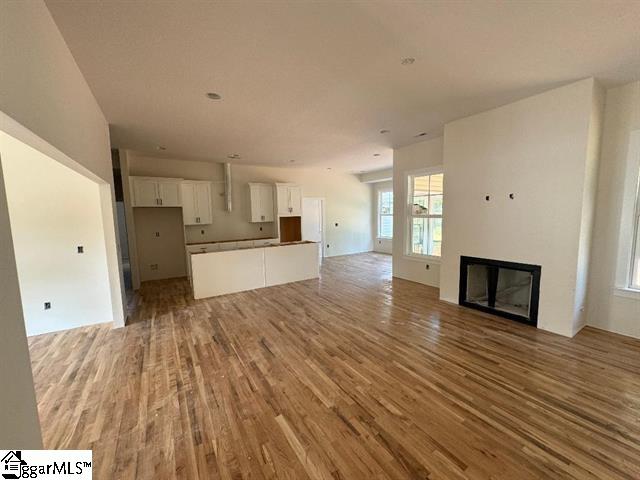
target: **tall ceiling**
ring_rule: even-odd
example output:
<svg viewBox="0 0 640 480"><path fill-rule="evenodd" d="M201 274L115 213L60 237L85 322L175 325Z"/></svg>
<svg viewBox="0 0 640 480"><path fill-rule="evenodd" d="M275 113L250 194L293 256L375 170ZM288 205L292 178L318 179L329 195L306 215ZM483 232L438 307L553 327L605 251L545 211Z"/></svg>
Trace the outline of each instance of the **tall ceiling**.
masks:
<svg viewBox="0 0 640 480"><path fill-rule="evenodd" d="M447 1L400 2L396 1L335 2L261 1L73 1L47 0L50 11L111 126L112 145L158 156L226 162L229 154L241 155L232 162L286 166L322 166L347 171L371 170L391 165L393 148L441 134L444 123L592 75L609 87L640 78L640 1ZM220 93L222 100L208 100L206 92ZM414 64L402 65L402 58L414 57Z"/></svg>

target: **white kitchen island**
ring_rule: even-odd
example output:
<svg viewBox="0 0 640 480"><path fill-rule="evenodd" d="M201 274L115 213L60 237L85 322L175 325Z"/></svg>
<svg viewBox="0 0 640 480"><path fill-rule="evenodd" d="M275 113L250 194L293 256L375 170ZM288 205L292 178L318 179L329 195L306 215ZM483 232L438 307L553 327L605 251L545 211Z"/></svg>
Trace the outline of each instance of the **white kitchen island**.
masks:
<svg viewBox="0 0 640 480"><path fill-rule="evenodd" d="M315 278L319 277L319 243L303 241L224 251L200 252L190 253L190 264L191 282L195 299L199 299L287 283Z"/></svg>

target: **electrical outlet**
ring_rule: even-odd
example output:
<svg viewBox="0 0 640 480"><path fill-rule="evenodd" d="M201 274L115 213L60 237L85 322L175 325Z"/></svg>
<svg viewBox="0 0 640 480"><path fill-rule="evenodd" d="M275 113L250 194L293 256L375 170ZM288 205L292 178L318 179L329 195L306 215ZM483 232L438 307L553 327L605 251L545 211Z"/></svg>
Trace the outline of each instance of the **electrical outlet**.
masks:
<svg viewBox="0 0 640 480"><path fill-rule="evenodd" d="M158 270L158 264L151 264L150 267L151 270Z"/></svg>
<svg viewBox="0 0 640 480"><path fill-rule="evenodd" d="M45 302L44 305L44 310L52 309L51 308L51 303L49 302Z"/></svg>
<svg viewBox="0 0 640 480"><path fill-rule="evenodd" d="M158 237L160 237L160 232L155 232L155 236Z"/></svg>
<svg viewBox="0 0 640 480"><path fill-rule="evenodd" d="M77 248L77 252L80 254L84 253L84 247L82 246L78 246Z"/></svg>
<svg viewBox="0 0 640 480"><path fill-rule="evenodd" d="M261 225L259 228L260 231L263 231L263 227Z"/></svg>
<svg viewBox="0 0 640 480"><path fill-rule="evenodd" d="M205 231L203 230L201 230L201 235L204 235L205 233Z"/></svg>
<svg viewBox="0 0 640 480"><path fill-rule="evenodd" d="M426 264L425 267L426 270L429 270L430 269L430 265L428 264Z"/></svg>

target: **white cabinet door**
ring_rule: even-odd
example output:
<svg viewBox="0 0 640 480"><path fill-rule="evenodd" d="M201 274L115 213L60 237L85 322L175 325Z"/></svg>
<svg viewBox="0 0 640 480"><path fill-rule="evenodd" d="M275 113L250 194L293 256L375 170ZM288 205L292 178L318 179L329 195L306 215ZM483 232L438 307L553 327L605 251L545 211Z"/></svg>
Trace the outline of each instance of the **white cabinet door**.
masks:
<svg viewBox="0 0 640 480"><path fill-rule="evenodd" d="M198 224L212 224L211 184L207 182L200 182L195 184L195 195L197 211L196 219Z"/></svg>
<svg viewBox="0 0 640 480"><path fill-rule="evenodd" d="M196 224L197 209L196 204L195 184L188 182L184 182L181 184L182 202L182 207L183 221L184 225L191 225Z"/></svg>
<svg viewBox="0 0 640 480"><path fill-rule="evenodd" d="M293 216L302 216L302 196L301 187L297 186L290 186L289 189L290 214Z"/></svg>
<svg viewBox="0 0 640 480"><path fill-rule="evenodd" d="M132 195L132 206L137 207L152 207L159 206L159 199L157 189L157 181L151 179L131 177L130 179Z"/></svg>
<svg viewBox="0 0 640 480"><path fill-rule="evenodd" d="M180 182L173 180L166 181L162 180L158 180L158 189L160 202L160 206L167 207L177 207L181 206L180 186Z"/></svg>
<svg viewBox="0 0 640 480"><path fill-rule="evenodd" d="M289 187L285 185L277 185L277 207L278 215L283 216L290 216L289 205Z"/></svg>
<svg viewBox="0 0 640 480"><path fill-rule="evenodd" d="M260 205L261 201L261 186L256 184L249 184L249 193L250 209L249 222L260 222L262 213Z"/></svg>
<svg viewBox="0 0 640 480"><path fill-rule="evenodd" d="M260 194L259 196L260 200L260 222L274 222L274 193L272 185L262 185L259 190Z"/></svg>

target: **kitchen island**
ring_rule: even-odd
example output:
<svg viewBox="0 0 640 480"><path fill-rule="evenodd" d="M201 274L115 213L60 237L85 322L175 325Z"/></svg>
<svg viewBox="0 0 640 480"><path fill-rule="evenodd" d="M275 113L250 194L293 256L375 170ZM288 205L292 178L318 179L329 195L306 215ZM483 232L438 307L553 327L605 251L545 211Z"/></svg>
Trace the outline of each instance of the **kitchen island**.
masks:
<svg viewBox="0 0 640 480"><path fill-rule="evenodd" d="M199 299L315 278L319 278L319 246L318 242L300 241L302 242L279 243L264 246L253 246L223 251L195 252L189 253L190 277L195 299Z"/></svg>

